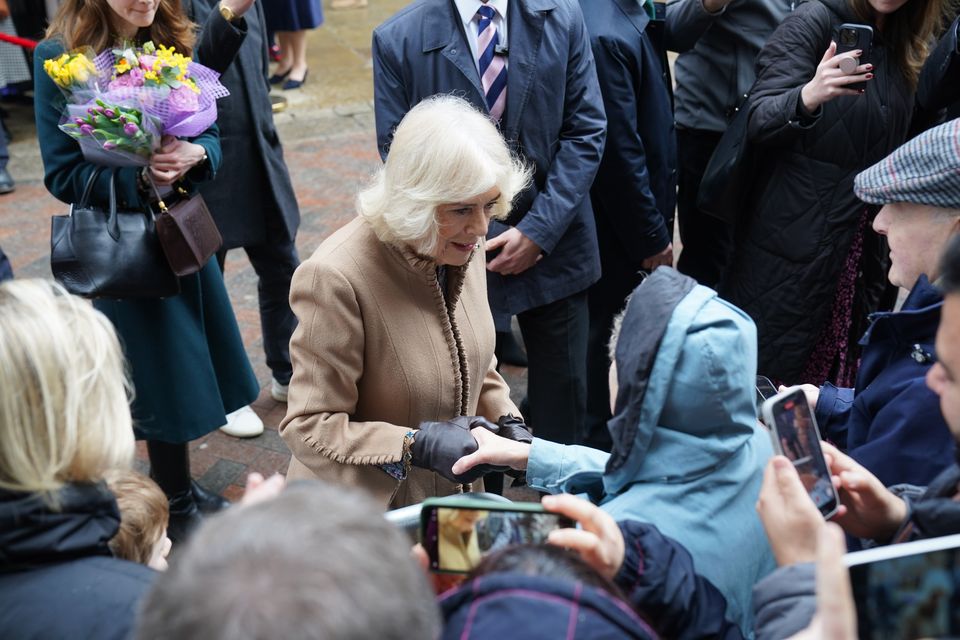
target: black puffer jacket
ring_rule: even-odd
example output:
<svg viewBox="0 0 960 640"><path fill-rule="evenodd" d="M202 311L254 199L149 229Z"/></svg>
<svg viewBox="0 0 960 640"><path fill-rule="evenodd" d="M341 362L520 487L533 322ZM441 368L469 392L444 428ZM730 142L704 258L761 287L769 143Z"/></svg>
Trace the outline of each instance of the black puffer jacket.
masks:
<svg viewBox="0 0 960 640"><path fill-rule="evenodd" d="M863 95L838 97L824 104L812 118L803 118L797 113L801 88L814 77L818 65L841 23L863 23L853 14L846 0L811 0L800 5L771 36L757 59L757 80L752 92L749 139L757 161L749 209L740 225L734 259L721 286L720 294L746 311L757 322L759 346L759 373L794 384L798 379L829 316L836 286L865 205L853 194L854 175L885 157L905 140L913 104L913 93L889 53L878 29L874 26L872 61L875 75ZM873 310L885 285L885 243L868 228L864 241L863 274L856 286L865 296L857 310L865 323L866 313Z"/></svg>
<svg viewBox="0 0 960 640"><path fill-rule="evenodd" d="M123 639L132 635L138 605L157 573L145 566L111 557L107 543L119 528L120 517L114 496L102 485L69 485L56 495L60 508L54 511L40 495L0 491L0 638L74 638Z"/></svg>

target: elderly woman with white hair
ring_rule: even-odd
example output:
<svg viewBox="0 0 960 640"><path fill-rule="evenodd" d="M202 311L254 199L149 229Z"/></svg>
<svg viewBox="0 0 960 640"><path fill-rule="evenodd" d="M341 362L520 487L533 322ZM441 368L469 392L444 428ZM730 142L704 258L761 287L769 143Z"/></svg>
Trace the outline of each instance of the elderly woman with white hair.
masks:
<svg viewBox="0 0 960 640"><path fill-rule="evenodd" d="M87 302L68 294L58 285L41 281L17 280L0 285L0 638L67 637L129 638L140 600L152 583L156 572L146 566L114 558L107 543L119 530L120 516L115 499L102 480L107 470L131 466L134 454L134 439L121 346L110 322Z"/></svg>
<svg viewBox="0 0 960 640"><path fill-rule="evenodd" d="M289 390L288 411L279 431L293 454L287 478L317 477L369 490L384 507L395 508L430 498L480 488L479 473L455 477L450 468L457 459L477 446L468 429L478 424L520 439L526 437L508 388L496 370L494 326L487 300L483 248L489 220L507 216L512 200L528 180L529 173L510 152L491 121L460 98L439 95L417 105L399 123L387 162L357 198L358 217L330 236L294 274L290 303L299 320L290 348L294 371Z"/></svg>

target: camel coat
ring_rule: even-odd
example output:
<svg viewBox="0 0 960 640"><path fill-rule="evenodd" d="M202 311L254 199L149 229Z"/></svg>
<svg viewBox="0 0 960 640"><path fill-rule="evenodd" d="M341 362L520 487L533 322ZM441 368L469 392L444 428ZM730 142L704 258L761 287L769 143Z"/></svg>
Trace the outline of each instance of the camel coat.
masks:
<svg viewBox="0 0 960 640"><path fill-rule="evenodd" d="M465 267L447 269L447 299L439 289L435 262L381 242L368 224L359 217L331 235L295 273L291 289L291 307L300 321L289 346L294 372L290 385L287 415L280 425L280 434L293 453L287 479L313 477L366 489L388 509L470 489L450 482L428 470L413 468L402 482L386 472L380 465L402 462L404 435L424 421L439 421L462 415L479 415L494 421L506 413L520 414L509 397L509 389L495 369L494 328L487 299L483 252L477 251Z"/></svg>

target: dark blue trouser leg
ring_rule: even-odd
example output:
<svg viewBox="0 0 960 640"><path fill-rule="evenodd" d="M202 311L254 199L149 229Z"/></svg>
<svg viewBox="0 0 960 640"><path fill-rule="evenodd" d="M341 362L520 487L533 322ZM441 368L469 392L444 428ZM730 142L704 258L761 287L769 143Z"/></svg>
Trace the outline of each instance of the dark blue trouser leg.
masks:
<svg viewBox="0 0 960 640"><path fill-rule="evenodd" d="M577 444L586 408L586 362L588 327L587 293L584 291L517 315L528 357L528 395L529 411L524 415L538 437L562 444Z"/></svg>
<svg viewBox="0 0 960 640"><path fill-rule="evenodd" d="M299 257L293 240L248 247L244 247L249 259L258 277L258 295L263 345L267 364L276 380L282 384L287 384L292 376L292 368L289 352L290 339L298 322L289 305L289 296L291 280L294 272L299 265Z"/></svg>
<svg viewBox="0 0 960 640"><path fill-rule="evenodd" d="M6 255L0 247L0 282L13 278L13 272L9 261Z"/></svg>

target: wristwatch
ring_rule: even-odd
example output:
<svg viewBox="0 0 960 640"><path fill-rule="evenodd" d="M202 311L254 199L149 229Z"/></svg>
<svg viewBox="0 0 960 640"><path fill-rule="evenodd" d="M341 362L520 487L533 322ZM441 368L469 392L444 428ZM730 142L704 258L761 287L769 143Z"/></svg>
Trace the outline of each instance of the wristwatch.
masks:
<svg viewBox="0 0 960 640"><path fill-rule="evenodd" d="M229 22L235 21L239 17L231 9L220 2L218 6L219 12L224 19Z"/></svg>

